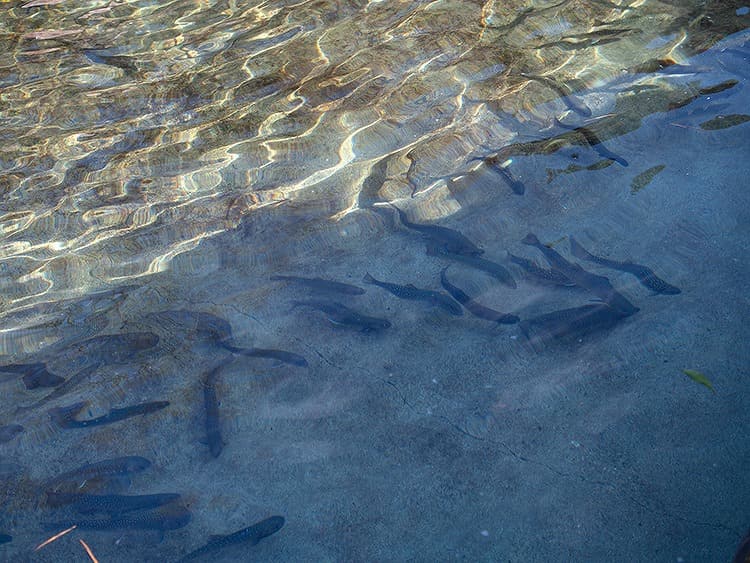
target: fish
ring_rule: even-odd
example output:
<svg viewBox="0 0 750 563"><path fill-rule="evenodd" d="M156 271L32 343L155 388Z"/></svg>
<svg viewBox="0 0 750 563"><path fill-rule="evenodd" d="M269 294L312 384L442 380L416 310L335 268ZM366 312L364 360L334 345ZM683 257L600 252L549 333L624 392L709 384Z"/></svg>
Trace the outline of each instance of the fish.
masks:
<svg viewBox="0 0 750 563"><path fill-rule="evenodd" d="M594 150L602 157L616 162L625 168L630 164L622 157L614 153L604 146L599 138L593 130L585 126L576 127L564 124L555 117L555 123L561 127L575 132L581 135L589 146Z"/></svg>
<svg viewBox="0 0 750 563"><path fill-rule="evenodd" d="M293 307L302 306L309 307L323 312L332 324L352 327L357 328L363 332L369 332L382 330L392 327L391 323L386 319L368 316L351 309L340 303L333 301L318 299L292 301Z"/></svg>
<svg viewBox="0 0 750 563"><path fill-rule="evenodd" d="M688 369L683 369L683 373L696 382L703 385L713 392L715 393L715 389L710 381L705 375L700 372L696 370Z"/></svg>
<svg viewBox="0 0 750 563"><path fill-rule="evenodd" d="M203 546L187 554L180 559L179 562L189 561L223 549L227 547L243 543L247 543L251 546L255 545L265 538L272 535L280 530L285 525L285 519L281 516L273 516L230 534L224 535L212 535L207 543Z"/></svg>
<svg viewBox="0 0 750 563"><path fill-rule="evenodd" d="M660 278L648 267L629 262L622 262L611 260L596 256L588 252L573 236L569 237L570 243L571 254L580 259L596 263L609 268L626 272L631 274L636 277L643 286L659 294L675 295L681 293L680 289L668 283Z"/></svg>
<svg viewBox="0 0 750 563"><path fill-rule="evenodd" d="M159 336L151 332L132 332L126 333L102 335L88 339L70 346L69 350L74 356L83 360L86 365L93 363L124 364L133 361L133 355L139 352L151 349L159 344Z"/></svg>
<svg viewBox="0 0 750 563"><path fill-rule="evenodd" d="M39 388L44 388L55 387L63 383L66 379L48 371L44 363L32 363L28 364L16 364L0 366L0 372L24 374L22 379L27 390Z"/></svg>
<svg viewBox="0 0 750 563"><path fill-rule="evenodd" d="M25 430L23 426L16 424L7 424L9 425L0 426L0 444L9 442L13 440L14 438Z"/></svg>
<svg viewBox="0 0 750 563"><path fill-rule="evenodd" d="M140 512L134 514L92 519L79 519L61 522L49 522L44 525L46 529L51 530L68 527L74 525L81 530L121 530L125 529L136 530L151 530L164 531L175 530L186 526L192 520L192 515L188 509L181 505L165 510L159 510Z"/></svg>
<svg viewBox="0 0 750 563"><path fill-rule="evenodd" d="M534 233L529 233L521 243L536 247L543 253L552 266L577 285L591 292L600 298L610 306L627 315L631 315L641 310L631 303L621 294L614 289L608 279L588 272L578 265L568 261L553 249L543 245Z"/></svg>
<svg viewBox="0 0 750 563"><path fill-rule="evenodd" d="M31 405L21 406L17 408L16 412L22 412L40 407L50 401L58 398L66 394L80 384L85 381L100 367L101 363L94 363L94 364L84 368L77 373L66 380L58 386L50 393Z"/></svg>
<svg viewBox="0 0 750 563"><path fill-rule="evenodd" d="M186 330L195 334L198 338L202 338L214 342L219 342L227 340L232 337L232 328L230 323L226 320L218 316L211 313L186 310L167 310L146 314L145 318L150 321L157 323L162 327L167 324L172 324L177 330Z"/></svg>
<svg viewBox="0 0 750 563"><path fill-rule="evenodd" d="M424 236L443 248L447 251L452 253L461 255L478 256L485 252L478 247L460 232L449 228L435 225L425 225L410 222L407 217L404 211L392 204L399 217L400 221L406 228L420 232Z"/></svg>
<svg viewBox="0 0 750 563"><path fill-rule="evenodd" d="M175 493L164 493L145 495L97 495L74 493L47 492L47 505L55 508L68 505L74 510L81 514L103 513L110 514L120 514L140 510L150 510L168 504L173 503L180 499L182 495Z"/></svg>
<svg viewBox="0 0 750 563"><path fill-rule="evenodd" d="M0 544L8 543L12 541L13 537L7 534L1 533L0 534Z"/></svg>
<svg viewBox="0 0 750 563"><path fill-rule="evenodd" d="M521 72L521 76L538 82L545 85L559 95L561 100L567 108L583 117L591 117L592 113L591 109L574 97L572 91L568 86L558 82L550 77Z"/></svg>
<svg viewBox="0 0 750 563"><path fill-rule="evenodd" d="M221 346L229 351L233 353L250 357L267 358L276 360L285 363L302 367L308 367L308 362L304 357L295 353L282 350L255 348L242 348L226 342L222 342Z"/></svg>
<svg viewBox="0 0 750 563"><path fill-rule="evenodd" d="M151 462L147 459L139 456L124 456L90 463L62 474L50 480L46 483L46 487L54 491L64 485L78 485L89 480L100 480L144 471L151 466Z"/></svg>
<svg viewBox="0 0 750 563"><path fill-rule="evenodd" d="M220 454L225 444L222 438L221 431L221 422L218 397L217 392L217 382L220 371L227 362L211 370L202 381L203 386L205 417L205 425L206 437L203 443L209 446L209 450L213 458L217 458Z"/></svg>
<svg viewBox="0 0 750 563"><path fill-rule="evenodd" d="M537 280L544 283L569 287L577 285L568 279L565 275L558 271L553 269L546 269L541 267L534 261L508 253L509 260L518 265Z"/></svg>
<svg viewBox="0 0 750 563"><path fill-rule="evenodd" d="M513 324L519 322L519 317L515 315L500 312L484 306L478 303L471 297L459 288L453 285L447 280L446 273L448 266L441 271L441 284L449 294L465 308L476 317L480 318L501 324Z"/></svg>
<svg viewBox="0 0 750 563"><path fill-rule="evenodd" d="M519 326L529 341L534 341L534 336L538 336L540 340L571 338L579 338L588 334L610 328L628 315L604 303L597 303L555 311L522 321Z"/></svg>
<svg viewBox="0 0 750 563"><path fill-rule="evenodd" d="M89 403L86 401L81 401L65 407L57 407L49 411L50 418L60 427L65 429L84 428L108 424L136 416L148 414L162 409L170 405L169 401L153 401L111 410L106 414L92 419L83 420L79 420L74 417Z"/></svg>
<svg viewBox="0 0 750 563"><path fill-rule="evenodd" d="M309 288L315 291L330 293L340 293L348 295L360 295L365 293L365 290L357 286L345 283L319 278L310 278L286 275L274 275L269 278L274 281L289 281Z"/></svg>
<svg viewBox="0 0 750 563"><path fill-rule="evenodd" d="M427 255L440 256L464 264L472 268L485 272L500 282L509 287L515 289L517 285L511 273L503 266L497 263L480 257L451 253L438 246L431 244L427 244Z"/></svg>
<svg viewBox="0 0 750 563"><path fill-rule="evenodd" d="M395 296L401 299L424 301L431 305L439 307L453 315L459 316L463 314L461 306L454 301L451 297L441 292L417 288L411 284L403 285L380 281L374 278L367 272L362 281L366 283L378 286L386 290Z"/></svg>

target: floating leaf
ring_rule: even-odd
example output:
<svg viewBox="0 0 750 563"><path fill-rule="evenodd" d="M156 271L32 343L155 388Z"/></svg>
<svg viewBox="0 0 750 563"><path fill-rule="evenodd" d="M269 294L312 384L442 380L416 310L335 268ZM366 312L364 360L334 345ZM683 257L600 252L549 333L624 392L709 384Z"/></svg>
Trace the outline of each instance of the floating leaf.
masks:
<svg viewBox="0 0 750 563"><path fill-rule="evenodd" d="M715 393L715 389L710 381L705 375L700 372L696 370L688 369L683 369L683 373L689 377L696 382L701 384L705 386Z"/></svg>

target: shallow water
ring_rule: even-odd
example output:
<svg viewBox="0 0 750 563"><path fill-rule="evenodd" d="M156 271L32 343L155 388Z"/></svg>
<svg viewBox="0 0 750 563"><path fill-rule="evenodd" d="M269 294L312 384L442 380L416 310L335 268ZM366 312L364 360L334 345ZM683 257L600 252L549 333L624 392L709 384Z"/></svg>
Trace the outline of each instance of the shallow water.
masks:
<svg viewBox="0 0 750 563"><path fill-rule="evenodd" d="M100 561L174 561L220 534L229 534L273 515L285 517L283 529L264 539L217 549L202 560L337 561L727 561L747 529L750 492L745 448L746 298L748 223L750 16L742 3L564 1L538 2L57 2L46 0L4 5L0 41L7 55L0 63L0 365L0 532L13 538L0 546L0 559L11 561L84 561L83 539ZM92 462L141 455L152 465L123 479L73 478L68 492L137 494L178 493L192 520L175 530L85 530L89 516L53 504L46 494L57 476ZM405 287L392 293L363 280L367 274L380 281L444 293L441 276L484 306L508 315L500 324L418 298L427 295ZM570 236L595 256L643 265L681 292L655 293L630 273L571 254ZM326 292L279 275L322 278L359 286L365 293ZM579 267L547 263L545 250L521 242L531 233ZM558 285L523 270L509 254L536 261ZM79 528L35 552L45 538L77 522ZM484 253L462 254L456 230ZM685 375L686 369L706 374L708 386Z"/></svg>

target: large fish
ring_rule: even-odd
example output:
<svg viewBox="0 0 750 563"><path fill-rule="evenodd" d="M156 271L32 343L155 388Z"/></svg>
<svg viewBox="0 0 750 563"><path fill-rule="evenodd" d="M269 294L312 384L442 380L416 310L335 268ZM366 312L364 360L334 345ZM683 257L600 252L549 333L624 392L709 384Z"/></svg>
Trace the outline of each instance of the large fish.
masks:
<svg viewBox="0 0 750 563"><path fill-rule="evenodd" d="M465 255L476 256L483 254L484 251L478 247L460 232L449 228L435 225L426 225L414 223L409 221L404 211L394 205L392 206L396 211L402 224L409 229L420 232L424 236L440 246L448 252Z"/></svg>
<svg viewBox="0 0 750 563"><path fill-rule="evenodd" d="M251 546L255 545L263 539L277 532L284 526L285 520L282 516L272 516L248 527L227 535L213 535L205 545L189 553L179 560L179 562L189 561L223 549L230 546L245 543Z"/></svg>
<svg viewBox="0 0 750 563"><path fill-rule="evenodd" d="M427 244L427 254L434 256L441 256L454 261L459 262L475 269L485 272L507 286L515 289L517 286L512 274L502 265L480 257L468 255L458 254L446 251L443 248L433 244Z"/></svg>
<svg viewBox="0 0 750 563"><path fill-rule="evenodd" d="M72 509L81 514L103 513L108 514L120 514L140 510L149 510L175 502L181 498L181 494L173 493L165 493L145 495L96 495L76 493L63 493L47 492L47 505L53 508L69 505Z"/></svg>
<svg viewBox="0 0 750 563"><path fill-rule="evenodd" d="M616 162L622 166L627 167L628 163L624 158L609 150L602 142L593 130L585 126L576 127L564 124L556 118L555 119L556 124L561 127L575 132L582 136L586 143L598 154L602 157Z"/></svg>
<svg viewBox="0 0 750 563"><path fill-rule="evenodd" d="M58 407L50 410L49 413L52 420L59 426L66 429L83 428L109 424L129 418L148 414L162 409L171 404L167 401L153 401L111 410L106 414L92 419L82 420L74 418L88 404L85 400L66 407Z"/></svg>
<svg viewBox="0 0 750 563"><path fill-rule="evenodd" d="M50 480L46 483L46 487L56 492L61 486L70 485L77 487L82 483L89 480L97 480L106 479L143 471L152 465L148 459L138 456L125 456L116 458L104 460L88 464L62 474Z"/></svg>
<svg viewBox="0 0 750 563"><path fill-rule="evenodd" d="M365 293L365 290L359 287L345 283L319 278L309 278L297 276L283 275L274 275L269 278L274 281L289 281L316 291L328 293L340 293L350 295L360 295Z"/></svg>
<svg viewBox="0 0 750 563"><path fill-rule="evenodd" d="M594 255L590 253L576 240L571 235L570 242L571 254L577 258L599 264L606 267L629 273L636 277L643 286L657 293L673 295L682 293L680 289L668 283L660 278L648 267L629 262L622 262L611 260Z"/></svg>
<svg viewBox="0 0 750 563"><path fill-rule="evenodd" d="M320 299L310 299L308 300L292 301L293 307L303 306L318 310L324 313L326 317L332 324L353 327L365 332L377 331L389 328L393 325L386 319L368 316L347 307L342 304L335 301Z"/></svg>
<svg viewBox="0 0 750 563"><path fill-rule="evenodd" d="M192 515L186 507L178 505L171 509L140 512L134 514L95 519L88 519L60 522L45 523L45 528L52 530L60 528L66 528L73 525L82 530L121 530L125 529L166 531L178 529L185 526L191 521Z"/></svg>
<svg viewBox="0 0 750 563"><path fill-rule="evenodd" d="M500 324L513 324L519 322L519 317L515 315L500 312L479 304L471 297L458 287L451 284L445 275L447 267L441 271L441 283L448 293L474 316Z"/></svg>
<svg viewBox="0 0 750 563"><path fill-rule="evenodd" d="M431 305L440 307L451 314L459 316L463 314L461 307L449 296L443 293L436 291L417 288L411 284L401 285L377 280L368 273L363 278L363 282L381 287L400 299L415 300L427 302Z"/></svg>
<svg viewBox="0 0 750 563"><path fill-rule="evenodd" d="M628 316L604 303L597 303L555 311L522 321L519 326L529 340L534 341L536 337L540 340L571 338L577 338L612 327L619 321Z"/></svg>
<svg viewBox="0 0 750 563"><path fill-rule="evenodd" d="M606 277L596 275L588 272L578 265L568 261L553 249L541 243L535 234L530 233L521 241L525 244L536 247L543 253L552 266L562 273L568 279L577 285L591 292L615 309L626 315L631 315L639 311L639 308L630 303L624 296L616 291Z"/></svg>
<svg viewBox="0 0 750 563"><path fill-rule="evenodd" d="M0 366L0 372L23 374L22 379L27 390L49 387L55 387L63 383L66 379L48 371L45 364L39 362L28 364L16 364Z"/></svg>
<svg viewBox="0 0 750 563"><path fill-rule="evenodd" d="M31 405L21 406L17 407L17 412L22 412L36 408L43 405L48 402L58 398L66 394L85 381L100 367L101 363L96 363L84 368L66 380L61 384L57 386L54 390Z"/></svg>

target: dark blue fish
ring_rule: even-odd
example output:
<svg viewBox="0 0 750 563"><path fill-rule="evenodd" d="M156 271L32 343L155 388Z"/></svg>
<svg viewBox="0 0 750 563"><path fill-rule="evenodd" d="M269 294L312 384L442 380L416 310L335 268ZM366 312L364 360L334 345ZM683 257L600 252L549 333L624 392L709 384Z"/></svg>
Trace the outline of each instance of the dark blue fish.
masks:
<svg viewBox="0 0 750 563"><path fill-rule="evenodd" d="M604 303L597 303L555 311L522 321L519 326L528 339L532 341L536 338L540 340L573 338L579 338L583 336L610 328L627 316L620 311Z"/></svg>
<svg viewBox="0 0 750 563"><path fill-rule="evenodd" d="M81 514L103 513L110 514L120 514L140 510L148 510L157 508L161 506L175 502L181 498L181 494L173 493L165 493L145 495L96 495L76 493L65 493L47 492L47 505L51 507L59 507L69 505L72 509Z"/></svg>
<svg viewBox="0 0 750 563"><path fill-rule="evenodd" d="M350 295L360 295L365 293L365 290L359 287L345 283L319 278L309 278L296 276L282 275L274 275L269 278L275 281L287 281L298 284L316 291L328 293L340 293Z"/></svg>
<svg viewBox="0 0 750 563"><path fill-rule="evenodd" d="M292 301L294 307L301 306L309 307L323 312L332 324L353 327L365 332L369 332L383 330L391 327L391 323L386 319L368 316L347 307L340 303L334 301L318 299L310 299L312 300Z"/></svg>
<svg viewBox="0 0 750 563"><path fill-rule="evenodd" d="M417 288L411 284L401 285L377 280L368 273L363 278L363 282L381 287L400 299L415 300L427 302L431 305L440 307L451 314L459 316L463 314L461 307L449 296L443 293L431 290Z"/></svg>
<svg viewBox="0 0 750 563"><path fill-rule="evenodd" d="M448 293L474 316L500 324L513 324L519 322L519 317L515 315L500 312L484 306L478 303L471 297L458 287L451 284L447 279L446 274L447 267L441 271L441 283Z"/></svg>
<svg viewBox="0 0 750 563"><path fill-rule="evenodd" d="M217 383L220 371L227 362L226 362L210 371L202 381L204 397L205 421L206 439L202 442L209 446L209 450L212 456L216 459L220 454L224 445L221 433L221 421L219 407L219 402L217 392Z"/></svg>
<svg viewBox="0 0 750 563"><path fill-rule="evenodd" d="M0 533L0 544L8 543L12 541L12 536L8 535L9 534Z"/></svg>
<svg viewBox="0 0 750 563"><path fill-rule="evenodd" d="M52 420L59 426L66 429L83 428L109 424L129 418L148 414L162 409L171 404L167 401L153 401L111 410L106 414L92 419L84 420L79 420L74 417L89 403L82 401L66 407L58 407L50 410L49 413Z"/></svg>
<svg viewBox="0 0 750 563"><path fill-rule="evenodd" d="M88 464L60 475L52 479L47 483L47 487L53 490L57 490L61 486L68 485L77 486L81 483L90 480L99 480L143 471L151 466L151 462L149 460L139 456L126 456L104 460Z"/></svg>
<svg viewBox="0 0 750 563"><path fill-rule="evenodd" d="M464 264L472 268L485 272L503 284L515 289L517 285L511 273L502 265L480 257L452 253L434 245L428 243L427 248L427 254L434 256L441 256L447 259Z"/></svg>
<svg viewBox="0 0 750 563"><path fill-rule="evenodd" d="M253 546L260 542L263 539L277 532L284 526L285 520L282 516L272 516L248 527L227 535L214 535L210 537L208 543L192 552L189 553L179 560L181 562L189 561L223 549L227 547L244 543Z"/></svg>
<svg viewBox="0 0 750 563"><path fill-rule="evenodd" d="M160 510L140 512L128 515L116 516L98 519L88 519L46 523L45 528L51 530L68 527L74 524L81 530L147 530L166 531L178 529L187 525L191 520L192 516L189 510L183 506L178 505L166 510Z"/></svg>
<svg viewBox="0 0 750 563"><path fill-rule="evenodd" d="M139 352L153 348L159 343L159 336L150 332L133 332L126 333L102 335L88 339L73 345L65 352L73 354L87 364L103 363L108 364L125 364L133 361L133 357Z"/></svg>
<svg viewBox="0 0 750 563"><path fill-rule="evenodd" d="M398 215L401 222L406 228L420 232L424 236L443 248L448 252L458 254L476 256L481 255L484 251L478 247L460 232L446 227L431 225L425 225L414 223L409 221L405 213L399 208L393 205Z"/></svg>
<svg viewBox="0 0 750 563"><path fill-rule="evenodd" d="M543 253L552 266L577 285L591 292L596 295L612 307L626 315L632 315L640 310L613 288L608 278L590 273L579 266L568 261L553 249L541 243L535 234L530 233L521 241L525 244L536 247Z"/></svg>
<svg viewBox="0 0 750 563"><path fill-rule="evenodd" d="M0 426L0 444L9 442L15 438L16 436L24 431L24 427L20 425L16 424L10 424L8 425Z"/></svg>
<svg viewBox="0 0 750 563"><path fill-rule="evenodd" d="M564 124L555 117L555 121L557 125L565 129L571 130L581 135L589 146L602 157L616 162L624 167L628 167L628 162L620 156L614 153L604 146L601 140L590 128L584 126L576 127Z"/></svg>
<svg viewBox="0 0 750 563"><path fill-rule="evenodd" d="M28 390L47 387L56 387L65 381L65 379L48 371L44 363L32 363L30 364L16 364L0 366L0 372L23 374L22 380Z"/></svg>
<svg viewBox="0 0 750 563"><path fill-rule="evenodd" d="M31 405L19 406L16 411L21 412L39 407L50 401L62 396L66 394L86 380L100 367L101 363L95 363L84 368L69 378L59 385L50 393Z"/></svg>
<svg viewBox="0 0 750 563"><path fill-rule="evenodd" d="M643 286L657 293L673 295L682 293L680 289L668 283L660 278L648 267L629 262L622 262L611 260L596 256L590 253L579 243L571 236L570 241L571 254L580 259L596 263L609 268L626 272L631 274L636 277Z"/></svg>

